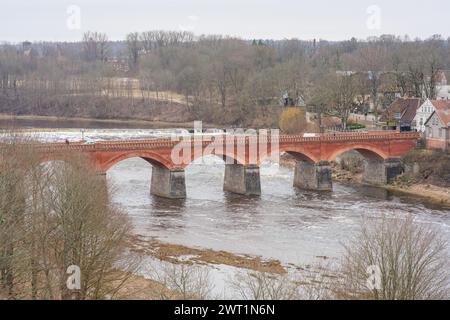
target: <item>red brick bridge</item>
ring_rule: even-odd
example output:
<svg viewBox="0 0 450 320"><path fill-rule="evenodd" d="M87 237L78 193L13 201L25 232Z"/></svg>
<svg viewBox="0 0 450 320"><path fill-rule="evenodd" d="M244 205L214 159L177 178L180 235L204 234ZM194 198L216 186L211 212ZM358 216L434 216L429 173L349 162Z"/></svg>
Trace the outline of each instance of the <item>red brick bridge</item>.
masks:
<svg viewBox="0 0 450 320"><path fill-rule="evenodd" d="M226 162L224 184L224 190L236 193L250 195L259 195L261 191L259 171L259 166L266 160L275 158L282 153L288 153L294 156L297 161L295 169L294 185L301 188L313 190L332 190L331 170L330 163L340 155L354 149L364 156L364 180L369 183L383 184L388 182L401 172L400 158L416 146L420 134L414 133L385 132L323 134L311 137L292 135L269 136L265 135L251 136L219 136L207 137L199 135L179 140L167 138L163 139L127 141L99 141L94 144L76 143L44 143L36 146L43 161L63 160L75 152L83 154L91 161L99 174L106 174L109 168L126 159L139 157L153 165L151 187L151 192L156 195L169 198L184 198L186 193L184 169L195 160L208 155L215 155L220 157Z"/></svg>

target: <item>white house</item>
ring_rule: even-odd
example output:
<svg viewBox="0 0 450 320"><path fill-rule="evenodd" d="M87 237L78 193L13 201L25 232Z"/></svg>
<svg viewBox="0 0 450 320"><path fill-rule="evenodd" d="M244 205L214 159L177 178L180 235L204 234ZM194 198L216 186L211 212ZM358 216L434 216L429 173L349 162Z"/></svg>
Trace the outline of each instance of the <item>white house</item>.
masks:
<svg viewBox="0 0 450 320"><path fill-rule="evenodd" d="M412 122L412 127L410 127L414 130L416 130L419 132L425 132L425 124L426 122L433 113L435 110L435 106L433 105L433 101L429 99L427 99L417 110L416 114Z"/></svg>
<svg viewBox="0 0 450 320"><path fill-rule="evenodd" d="M439 100L450 100L450 85L437 85L436 90L436 98Z"/></svg>
<svg viewBox="0 0 450 320"><path fill-rule="evenodd" d="M411 127L413 130L417 130L419 132L425 132L426 128L425 124L432 115L436 110L438 108L443 105L446 105L450 103L448 99L439 99L433 100L428 99L418 108L415 116L412 122Z"/></svg>

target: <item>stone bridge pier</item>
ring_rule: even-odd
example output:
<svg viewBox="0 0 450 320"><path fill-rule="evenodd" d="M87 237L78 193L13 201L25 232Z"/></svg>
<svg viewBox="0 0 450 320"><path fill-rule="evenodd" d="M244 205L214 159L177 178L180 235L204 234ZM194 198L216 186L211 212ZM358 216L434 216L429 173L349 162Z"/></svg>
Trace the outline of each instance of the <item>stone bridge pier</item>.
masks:
<svg viewBox="0 0 450 320"><path fill-rule="evenodd" d="M305 190L322 191L332 191L333 187L332 178L332 171L330 162L326 161L321 161L317 163L305 160L296 160L294 179L294 186ZM251 196L261 195L260 168L256 165L226 164L223 186L223 190L232 193ZM163 166L154 165L152 170L151 185L151 194L161 197L173 199L182 199L186 197L185 171L179 168L169 169ZM403 172L403 170L400 159L394 158L385 159L371 158L364 159L363 177L363 181L370 184L379 185L389 183L397 176Z"/></svg>
<svg viewBox="0 0 450 320"><path fill-rule="evenodd" d="M332 180L331 167L329 161L322 161L318 163L313 163L309 161L297 160L296 163L294 177L294 186L303 189L307 190L326 191L332 191Z"/></svg>
<svg viewBox="0 0 450 320"><path fill-rule="evenodd" d="M260 168L256 165L226 164L225 171L223 190L234 193L251 196L256 195L261 195ZM158 166L154 165L152 170L151 183L151 194L161 197L173 199L182 199L186 197L185 171L182 169L168 169L163 166Z"/></svg>
<svg viewBox="0 0 450 320"><path fill-rule="evenodd" d="M385 160L381 159L369 158L364 159L363 177L363 181L372 184L386 184L391 182L397 176L403 173L403 168L400 159L394 158L390 158Z"/></svg>
<svg viewBox="0 0 450 320"><path fill-rule="evenodd" d="M182 199L186 198L185 171L182 169L174 168L176 169L167 169L166 167L154 165L152 169L151 182L151 194L161 197L173 199Z"/></svg>
<svg viewBox="0 0 450 320"><path fill-rule="evenodd" d="M295 168L294 181L294 186L305 190L326 191L332 191L332 172L330 164L328 161L322 161L315 163L308 161L297 160ZM385 159L367 158L364 160L363 171L363 181L370 184L379 185L387 184L391 182L399 175L404 172L400 159L394 158Z"/></svg>
<svg viewBox="0 0 450 320"><path fill-rule="evenodd" d="M225 170L224 183L223 187L224 191L245 195L261 195L260 172L259 166L255 165L227 164L226 163Z"/></svg>

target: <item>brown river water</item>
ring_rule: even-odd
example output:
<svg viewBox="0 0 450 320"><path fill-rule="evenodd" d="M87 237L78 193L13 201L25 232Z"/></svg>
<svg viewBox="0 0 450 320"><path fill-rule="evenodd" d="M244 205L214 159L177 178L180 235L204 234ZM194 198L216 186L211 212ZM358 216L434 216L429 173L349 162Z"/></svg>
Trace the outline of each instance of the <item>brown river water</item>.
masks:
<svg viewBox="0 0 450 320"><path fill-rule="evenodd" d="M319 257L339 257L342 252L342 243L357 231L362 218L378 218L385 214L389 216L405 216L412 213L419 222L433 224L450 240L450 209L430 204L423 200L409 196L395 195L381 188L345 185L334 182L334 191L326 193L303 191L293 187L293 169L281 167L274 163L265 163L261 169L262 196L258 197L247 197L227 193L222 190L224 165L219 158L206 158L199 162L191 164L186 170L187 200L168 200L150 196L151 165L141 159L128 159L111 168L107 174L108 183L116 189L112 200L126 211L132 220L136 234L148 237L155 237L164 242L217 250L223 250L238 254L250 254L279 260L284 263L303 264L310 263ZM83 123L19 121L24 127L39 128L39 138L48 141L79 140L81 134L79 128L87 125ZM97 123L96 127L86 130L85 136L95 140L147 138L164 135L171 131L140 128L114 128Z"/></svg>

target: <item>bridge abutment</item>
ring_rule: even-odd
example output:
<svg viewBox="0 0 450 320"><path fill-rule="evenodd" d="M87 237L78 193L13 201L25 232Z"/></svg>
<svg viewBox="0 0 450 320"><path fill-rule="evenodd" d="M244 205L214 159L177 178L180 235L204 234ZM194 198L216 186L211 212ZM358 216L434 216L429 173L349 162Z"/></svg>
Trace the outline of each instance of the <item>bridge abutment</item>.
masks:
<svg viewBox="0 0 450 320"><path fill-rule="evenodd" d="M403 168L401 164L400 159L392 158L384 160L374 159L365 159L364 162L363 181L372 184L386 184L391 182L395 177L399 175L403 172Z"/></svg>
<svg viewBox="0 0 450 320"><path fill-rule="evenodd" d="M313 163L306 161L297 161L295 168L294 182L294 186L299 188L308 190L327 191L332 191L332 181L331 168L330 163L326 161L322 161L318 163Z"/></svg>
<svg viewBox="0 0 450 320"><path fill-rule="evenodd" d="M182 199L186 198L185 173L183 169L168 169L162 166L153 166L152 170L151 185L151 194L161 197L165 198L174 199Z"/></svg>
<svg viewBox="0 0 450 320"><path fill-rule="evenodd" d="M260 172L260 168L255 165L248 165L246 166L238 164L226 164L225 169L224 185L223 187L224 191L245 195L261 195Z"/></svg>

